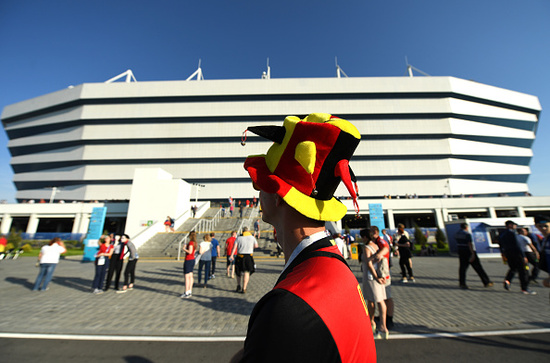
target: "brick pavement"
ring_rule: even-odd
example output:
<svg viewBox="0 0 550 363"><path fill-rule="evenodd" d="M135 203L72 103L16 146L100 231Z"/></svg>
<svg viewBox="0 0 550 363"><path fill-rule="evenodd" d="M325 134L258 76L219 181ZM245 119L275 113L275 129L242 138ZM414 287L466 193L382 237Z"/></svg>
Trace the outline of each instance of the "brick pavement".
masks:
<svg viewBox="0 0 550 363"><path fill-rule="evenodd" d="M93 295L90 288L94 267L71 258L62 260L56 270L48 292L32 292L31 288L37 273L34 258L23 257L17 260L0 261L0 332L19 333L39 333L176 336L245 336L249 316L255 303L273 286L284 264L283 260L269 257L257 258L257 272L252 276L247 295L235 294L235 281L224 276L225 260L219 259L217 276L206 289L194 287L192 299L179 299L183 286L182 263L171 260L140 260L137 265L135 289L124 294L117 294L112 291L99 295ZM535 296L523 296L516 281L512 286L512 292L505 291L500 284L507 268L497 259L485 259L481 262L496 286L485 289L471 268L468 272L468 280L471 290L459 290L457 281L458 259L450 257L414 257L413 266L417 280L416 284L399 284L396 266L392 270L394 279L393 292L396 308L394 332L411 333L455 332L550 327L549 289L538 286L532 288L539 293ZM357 261L352 261L351 268L359 279L361 275Z"/></svg>

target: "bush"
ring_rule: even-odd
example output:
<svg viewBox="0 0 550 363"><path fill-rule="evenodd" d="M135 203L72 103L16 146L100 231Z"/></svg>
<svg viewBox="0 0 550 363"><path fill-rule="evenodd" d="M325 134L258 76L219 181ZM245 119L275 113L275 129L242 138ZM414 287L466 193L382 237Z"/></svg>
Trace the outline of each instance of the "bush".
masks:
<svg viewBox="0 0 550 363"><path fill-rule="evenodd" d="M26 244L22 246L23 251L26 253L30 253L32 250L32 246L28 243L26 243Z"/></svg>
<svg viewBox="0 0 550 363"><path fill-rule="evenodd" d="M426 237L423 233L419 226L415 224L414 227L414 235L416 243L416 244L420 244L421 248L425 246L427 242L427 238Z"/></svg>
<svg viewBox="0 0 550 363"><path fill-rule="evenodd" d="M14 246L11 248L13 248L17 249L21 243L22 241L21 232L16 232L13 228L7 238L8 243L10 243Z"/></svg>
<svg viewBox="0 0 550 363"><path fill-rule="evenodd" d="M444 249L446 246L446 236L444 232L439 228L438 227L435 236L436 241L436 245L438 249Z"/></svg>

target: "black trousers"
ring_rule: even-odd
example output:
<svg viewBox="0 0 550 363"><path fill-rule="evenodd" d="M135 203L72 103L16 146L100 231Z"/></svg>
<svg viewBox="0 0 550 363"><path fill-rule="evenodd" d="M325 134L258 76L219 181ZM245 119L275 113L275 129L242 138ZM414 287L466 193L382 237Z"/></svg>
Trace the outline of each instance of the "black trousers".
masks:
<svg viewBox="0 0 550 363"><path fill-rule="evenodd" d="M399 264L401 269L401 274L403 278L407 277L407 272L410 278L414 276L413 273L411 264L411 260L410 260L412 256L408 254L402 255L404 254L400 254Z"/></svg>
<svg viewBox="0 0 550 363"><path fill-rule="evenodd" d="M471 264L474 269L480 278L483 284L486 285L491 281L488 276L484 270L480 262L479 257L475 253L475 258L473 262L470 263L471 254L470 249L466 249L458 248L459 260L459 282L461 286L466 285L466 273L469 266Z"/></svg>
<svg viewBox="0 0 550 363"><path fill-rule="evenodd" d="M127 262L124 274L124 286L128 286L130 284L134 284L135 278L135 269L138 259L133 259L135 260L130 260Z"/></svg>
<svg viewBox="0 0 550 363"><path fill-rule="evenodd" d="M114 254L111 256L109 268L105 284L105 291L107 291L110 287L113 276L115 277L115 289L119 290L119 285L121 273L123 265L123 260L120 260L120 254Z"/></svg>
<svg viewBox="0 0 550 363"><path fill-rule="evenodd" d="M529 279L529 277L526 269L526 265L524 260L520 252L515 253L513 252L511 253L509 252L504 254L508 262L509 270L505 278L505 279L511 283L514 276L517 271L519 276L522 291L523 290L527 290Z"/></svg>
<svg viewBox="0 0 550 363"><path fill-rule="evenodd" d="M216 264L217 256L212 256L211 259L211 272L210 276L214 275L215 273L216 268Z"/></svg>
<svg viewBox="0 0 550 363"><path fill-rule="evenodd" d="M526 258L527 256L528 262L532 265L532 269L530 279L532 280L536 280L537 276L538 278L539 270L538 263L536 259L536 255L535 252L525 252Z"/></svg>

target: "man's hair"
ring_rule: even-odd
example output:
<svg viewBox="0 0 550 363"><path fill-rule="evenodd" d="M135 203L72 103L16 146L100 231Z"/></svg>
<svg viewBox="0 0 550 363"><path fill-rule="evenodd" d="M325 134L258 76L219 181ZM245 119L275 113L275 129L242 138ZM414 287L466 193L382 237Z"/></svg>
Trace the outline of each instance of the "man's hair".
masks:
<svg viewBox="0 0 550 363"><path fill-rule="evenodd" d="M400 223L396 226L399 228L405 228L404 224Z"/></svg>
<svg viewBox="0 0 550 363"><path fill-rule="evenodd" d="M213 232L211 232L210 235L211 237L215 237L215 233Z"/></svg>
<svg viewBox="0 0 550 363"><path fill-rule="evenodd" d="M373 226L370 227L370 229L378 233L379 233L379 229L378 227L373 225Z"/></svg>
<svg viewBox="0 0 550 363"><path fill-rule="evenodd" d="M466 223L461 223L460 226L461 229L466 229L468 226L468 224Z"/></svg>
<svg viewBox="0 0 550 363"><path fill-rule="evenodd" d="M517 223L516 223L511 220L507 220L505 223L505 226L513 225L517 225Z"/></svg>
<svg viewBox="0 0 550 363"><path fill-rule="evenodd" d="M242 231L245 232L249 230L248 227L243 227Z"/></svg>

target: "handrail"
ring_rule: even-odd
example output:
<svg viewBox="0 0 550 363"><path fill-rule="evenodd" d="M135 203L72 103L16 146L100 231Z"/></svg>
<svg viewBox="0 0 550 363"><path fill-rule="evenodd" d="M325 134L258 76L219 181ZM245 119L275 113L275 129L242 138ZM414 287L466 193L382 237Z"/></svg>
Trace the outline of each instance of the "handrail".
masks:
<svg viewBox="0 0 550 363"><path fill-rule="evenodd" d="M195 231L201 233L201 232L212 231L213 229L219 221L221 217L221 208L214 216L212 219L200 219L191 229L191 231ZM180 241L178 244L178 254L177 261L180 261L181 255L181 247L183 242L187 240L190 232L188 232Z"/></svg>

